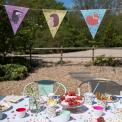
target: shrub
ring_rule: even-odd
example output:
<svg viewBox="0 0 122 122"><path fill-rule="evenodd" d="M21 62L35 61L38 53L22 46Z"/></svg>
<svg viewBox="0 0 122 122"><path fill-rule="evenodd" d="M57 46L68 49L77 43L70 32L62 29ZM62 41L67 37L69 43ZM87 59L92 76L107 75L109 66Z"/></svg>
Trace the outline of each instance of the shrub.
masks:
<svg viewBox="0 0 122 122"><path fill-rule="evenodd" d="M0 73L1 71L3 75L0 75L0 81L5 80L19 80L24 78L27 74L27 67L23 66L24 65L12 64L7 64L5 65L0 65Z"/></svg>
<svg viewBox="0 0 122 122"><path fill-rule="evenodd" d="M4 76L5 74L5 72L2 65L0 65L0 77Z"/></svg>
<svg viewBox="0 0 122 122"><path fill-rule="evenodd" d="M5 57L3 61L3 59L0 55L0 64L4 65L9 64L15 64L22 65L26 67L27 67L28 71L34 70L32 69L40 65L40 62L37 60L33 60L32 58L31 63L30 65L30 60L25 57L17 57L19 56L15 57Z"/></svg>
<svg viewBox="0 0 122 122"><path fill-rule="evenodd" d="M2 65L0 65L0 81L3 81L4 80L5 72L5 71Z"/></svg>
<svg viewBox="0 0 122 122"><path fill-rule="evenodd" d="M122 60L120 59L115 58L111 57L106 57L103 55L104 56L97 57L94 62L93 64L99 66L118 66L122 65Z"/></svg>

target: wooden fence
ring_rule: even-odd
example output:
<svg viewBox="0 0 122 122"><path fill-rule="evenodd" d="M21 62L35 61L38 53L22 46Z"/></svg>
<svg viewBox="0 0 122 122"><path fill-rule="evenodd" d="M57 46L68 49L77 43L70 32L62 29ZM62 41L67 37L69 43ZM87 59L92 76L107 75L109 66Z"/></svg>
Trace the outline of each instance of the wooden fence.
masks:
<svg viewBox="0 0 122 122"><path fill-rule="evenodd" d="M93 63L96 57L97 58L95 55L95 50L98 49L115 49L119 50L117 49L122 50L122 47L107 48L103 48L89 47L77 47L63 48L64 47L59 48L53 47L55 48L34 48L29 50L30 58L30 63L32 59L32 54L33 56L32 51L35 50L58 50L58 51L60 54L60 56L56 57L58 56L54 56L48 57L49 56L44 57L46 56L42 56L39 58L60 58L60 63L62 64L63 63L63 59L66 58L91 58ZM73 56L64 56L66 57L63 56L64 52L64 50L69 50L67 51L71 50L71 51L75 50L73 51L78 50L91 50L92 51L91 56L80 56L82 57L78 56L79 57ZM122 57L112 57L115 58L122 58Z"/></svg>

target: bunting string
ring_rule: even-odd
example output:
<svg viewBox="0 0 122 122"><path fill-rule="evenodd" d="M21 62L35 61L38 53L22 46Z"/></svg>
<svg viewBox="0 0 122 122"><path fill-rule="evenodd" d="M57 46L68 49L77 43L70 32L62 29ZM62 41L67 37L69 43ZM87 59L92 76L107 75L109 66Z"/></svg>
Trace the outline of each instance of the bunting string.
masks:
<svg viewBox="0 0 122 122"><path fill-rule="evenodd" d="M48 26L53 38L54 38L64 18L67 12L77 11L81 11L80 12L82 15L86 23L91 34L93 39L94 39L101 23L107 10L121 10L122 8L105 9L92 9L70 10L65 10L49 9L36 9L23 7L19 6L11 5L2 5L0 4L2 6L4 6L8 16L10 22L13 30L14 34L15 35L23 20L29 9L38 11L42 10L46 20Z"/></svg>
<svg viewBox="0 0 122 122"><path fill-rule="evenodd" d="M113 10L122 10L122 8L100 8L100 9ZM90 10L88 9L82 9L82 8L78 10L72 9L73 10L69 9L63 9L65 10L69 11L67 12L74 11L86 10ZM42 11L44 9L40 9L30 8L29 6L29 10L38 11ZM92 9L99 9L97 8L89 8ZM0 4L0 6L6 6L1 4ZM52 7L51 9L53 9ZM63 10L62 8L61 10ZM55 8L55 10L56 10L56 9ZM59 9L58 8L58 10L59 10Z"/></svg>

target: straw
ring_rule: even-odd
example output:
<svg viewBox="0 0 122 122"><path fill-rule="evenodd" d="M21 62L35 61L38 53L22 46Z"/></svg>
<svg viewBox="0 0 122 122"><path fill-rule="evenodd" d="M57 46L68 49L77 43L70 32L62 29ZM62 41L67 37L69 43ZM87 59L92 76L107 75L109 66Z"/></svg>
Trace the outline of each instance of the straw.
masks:
<svg viewBox="0 0 122 122"><path fill-rule="evenodd" d="M98 87L99 83L98 82L95 88L94 88L93 93L93 95Z"/></svg>
<svg viewBox="0 0 122 122"><path fill-rule="evenodd" d="M55 95L58 90L60 86L60 84L56 90L55 91L54 93Z"/></svg>
<svg viewBox="0 0 122 122"><path fill-rule="evenodd" d="M91 92L90 81L88 83L89 90L89 94Z"/></svg>

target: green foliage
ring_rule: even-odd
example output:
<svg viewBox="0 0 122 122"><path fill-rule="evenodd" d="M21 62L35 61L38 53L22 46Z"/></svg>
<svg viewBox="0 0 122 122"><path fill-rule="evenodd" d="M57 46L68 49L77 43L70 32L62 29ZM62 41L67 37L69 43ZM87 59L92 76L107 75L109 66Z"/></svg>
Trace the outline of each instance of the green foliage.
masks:
<svg viewBox="0 0 122 122"><path fill-rule="evenodd" d="M0 65L0 72L2 72L2 75L0 75L0 81L7 80L19 80L24 78L27 74L27 67L21 65L13 64L8 64L4 65Z"/></svg>
<svg viewBox="0 0 122 122"><path fill-rule="evenodd" d="M0 28L0 52L4 54L4 55L8 52L9 52L11 47L11 43L10 43L12 40L12 36L13 38L12 34L13 36L10 24L8 19L6 15L5 9L4 8L0 6L0 13L1 17Z"/></svg>
<svg viewBox="0 0 122 122"><path fill-rule="evenodd" d="M33 70L34 68L38 66L39 68L39 61L36 60L36 61L32 59L30 64L30 59L28 59L25 57L5 57L3 61L3 59L0 55L0 64L4 65L7 64L15 64L22 65L26 67L27 67L28 71L29 72ZM41 65L42 65L42 64L41 63Z"/></svg>
<svg viewBox="0 0 122 122"><path fill-rule="evenodd" d="M45 18L41 9L47 8L50 9L66 9L61 2L58 3L54 0L16 0L18 1L9 0L9 4L13 4L15 5L28 7L40 10L36 10L30 9L28 13L22 23L16 35L14 37L12 30L9 20L5 11L4 7L0 7L0 15L2 16L0 24L0 52L4 57L7 53L18 52L18 48L20 52L25 53L27 49L31 49L34 47L94 47L92 46L99 47L121 47L122 45L122 16L120 13L117 17L117 15L112 15L111 12L113 11L107 11L107 12L103 20L95 38L96 39L92 39L91 35L85 22L84 19L79 11L75 11L67 12L67 13L54 39L52 37L47 24ZM88 7L93 6L94 2L93 2L88 1ZM104 5L105 0L104 1L104 2L100 1L98 2L99 4ZM109 5L110 1L105 5Z"/></svg>
<svg viewBox="0 0 122 122"><path fill-rule="evenodd" d="M83 0L73 0L74 4L74 8L77 9L89 9L93 8L91 9L102 8L116 8L118 4L115 3L119 3L119 0L115 1L116 0L85 0L87 1Z"/></svg>
<svg viewBox="0 0 122 122"><path fill-rule="evenodd" d="M23 78L25 77L23 76L27 74L27 68L25 66L14 64L6 64L4 67L6 72L6 76L9 76L8 78L10 79L8 80L18 80Z"/></svg>
<svg viewBox="0 0 122 122"><path fill-rule="evenodd" d="M0 77L3 77L5 74L5 72L2 65L0 65Z"/></svg>
<svg viewBox="0 0 122 122"><path fill-rule="evenodd" d="M94 64L94 65L101 66L121 66L122 64L122 60L121 59L117 59L112 57L105 57L104 55L102 56L101 56L95 59Z"/></svg>

